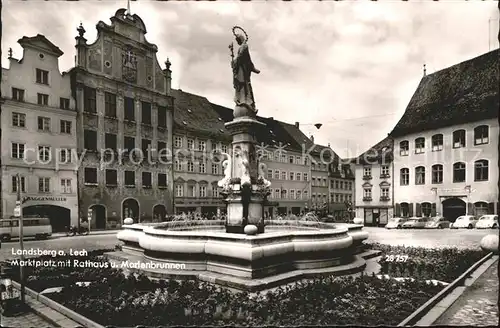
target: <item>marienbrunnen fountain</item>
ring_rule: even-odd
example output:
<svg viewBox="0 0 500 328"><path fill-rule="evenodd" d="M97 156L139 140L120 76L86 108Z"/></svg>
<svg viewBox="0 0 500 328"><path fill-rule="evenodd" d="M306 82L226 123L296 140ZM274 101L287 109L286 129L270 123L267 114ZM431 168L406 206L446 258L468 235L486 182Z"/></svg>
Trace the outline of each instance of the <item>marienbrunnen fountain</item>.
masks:
<svg viewBox="0 0 500 328"><path fill-rule="evenodd" d="M241 27L234 27L232 31L238 48L235 52L234 44L229 45L233 78L235 110L234 119L225 126L232 136L232 150L229 154L221 153L226 159L222 162L225 176L218 184L227 205L227 220L182 221L155 223L139 223L125 222L116 237L123 243L121 250L105 254L109 259L130 272L140 272L156 278L196 279L241 290L253 291L262 290L295 280L317 276L350 274L363 271L366 265L363 255L363 241L369 237L362 225L352 224L311 223L306 221L264 220L264 206L271 184L265 177L266 165L258 162L255 132L262 123L257 120L257 109L251 83L251 75L260 73L251 60L247 34Z"/></svg>

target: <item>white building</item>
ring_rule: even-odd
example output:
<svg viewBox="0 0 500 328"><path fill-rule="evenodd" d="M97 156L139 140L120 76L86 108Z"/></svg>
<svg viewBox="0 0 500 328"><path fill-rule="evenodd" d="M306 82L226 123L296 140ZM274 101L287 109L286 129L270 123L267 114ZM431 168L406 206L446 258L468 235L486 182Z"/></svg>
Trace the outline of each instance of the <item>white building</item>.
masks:
<svg viewBox="0 0 500 328"><path fill-rule="evenodd" d="M59 73L58 58L64 53L41 34L34 37L24 37L18 41L24 50L22 60L17 60L9 53L10 68L2 68L2 77L1 146L3 151L1 156L2 170L2 218L8 218L13 215L17 194L16 175L20 173L21 181L22 205L24 215L37 215L49 217L54 231L61 231L71 223L78 224L77 177L77 165L75 120L76 120L75 102L72 98L69 75Z"/></svg>
<svg viewBox="0 0 500 328"><path fill-rule="evenodd" d="M395 216L426 216L440 214L453 221L460 215L469 214L480 215L488 213L497 215L499 211L498 171L499 109L499 49L423 77L402 118L390 134L394 141L394 190Z"/></svg>
<svg viewBox="0 0 500 328"><path fill-rule="evenodd" d="M391 138L385 138L354 160L355 168L355 178L354 182L355 186L355 209L356 217L364 219L365 225L382 226L387 224L389 218L394 217L393 208L393 144Z"/></svg>

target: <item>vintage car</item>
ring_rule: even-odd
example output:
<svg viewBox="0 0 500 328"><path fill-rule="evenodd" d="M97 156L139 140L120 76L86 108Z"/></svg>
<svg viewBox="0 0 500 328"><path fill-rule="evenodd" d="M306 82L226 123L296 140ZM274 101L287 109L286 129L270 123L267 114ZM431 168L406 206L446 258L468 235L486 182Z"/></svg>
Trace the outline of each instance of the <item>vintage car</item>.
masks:
<svg viewBox="0 0 500 328"><path fill-rule="evenodd" d="M472 229L477 225L478 220L475 216L469 215L465 215L457 218L455 222L450 225L450 228L455 229L463 228Z"/></svg>
<svg viewBox="0 0 500 328"><path fill-rule="evenodd" d="M432 229L438 229L449 228L451 223L452 222L448 221L445 217L440 216L436 216L429 219L429 220L426 224L425 228Z"/></svg>
<svg viewBox="0 0 500 328"><path fill-rule="evenodd" d="M491 215L484 215L480 217L475 226L478 229L497 229L499 226L498 219L498 215L494 215L490 214Z"/></svg>
<svg viewBox="0 0 500 328"><path fill-rule="evenodd" d="M389 221L386 225L385 228L388 229L401 229L403 225L407 220L407 218L404 218L397 217L389 219Z"/></svg>
<svg viewBox="0 0 500 328"><path fill-rule="evenodd" d="M402 228L405 229L410 229L425 228L427 221L428 223L429 218L423 217L412 217L406 222L402 225Z"/></svg>

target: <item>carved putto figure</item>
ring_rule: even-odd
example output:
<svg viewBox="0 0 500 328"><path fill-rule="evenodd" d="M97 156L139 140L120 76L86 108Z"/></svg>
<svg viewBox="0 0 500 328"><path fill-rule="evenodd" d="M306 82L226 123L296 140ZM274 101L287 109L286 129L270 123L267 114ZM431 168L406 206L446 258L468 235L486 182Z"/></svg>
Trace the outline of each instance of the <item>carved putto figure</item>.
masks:
<svg viewBox="0 0 500 328"><path fill-rule="evenodd" d="M241 184L242 186L246 186L251 185L250 170L249 166L250 166L249 160L248 151L244 150L241 154L241 161L242 169Z"/></svg>
<svg viewBox="0 0 500 328"><path fill-rule="evenodd" d="M269 188L271 186L271 182L270 181L266 179L266 173L267 167L265 163L259 163L259 169L258 174L259 172L259 178L258 178L263 184L265 188Z"/></svg>
<svg viewBox="0 0 500 328"><path fill-rule="evenodd" d="M251 73L259 74L261 72L254 65L251 59L248 44L248 36L244 30L240 27L236 26L233 29L233 33L236 41L239 46L235 57L232 43L229 47L232 59L231 63L233 74L233 86L235 90L235 95L234 100L237 106L247 107L253 114L257 113L251 82Z"/></svg>
<svg viewBox="0 0 500 328"><path fill-rule="evenodd" d="M231 159L230 155L226 153L221 154L227 158L222 162L222 166L224 170L224 177L222 180L218 181L218 186L224 189L225 190L229 188L229 186L231 178Z"/></svg>

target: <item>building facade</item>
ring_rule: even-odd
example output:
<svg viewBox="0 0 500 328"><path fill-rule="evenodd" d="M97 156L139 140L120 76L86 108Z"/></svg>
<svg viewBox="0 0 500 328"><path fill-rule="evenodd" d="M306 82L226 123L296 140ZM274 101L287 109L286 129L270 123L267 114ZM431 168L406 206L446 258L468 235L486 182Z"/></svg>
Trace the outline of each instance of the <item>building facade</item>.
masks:
<svg viewBox="0 0 500 328"><path fill-rule="evenodd" d="M176 214L187 213L199 213L209 217L226 212L226 205L222 197L219 193L218 182L224 175L221 163L225 158L220 152L230 154L230 148L231 138L224 126L224 121L212 107L212 105L206 98L178 90L172 90L175 100L173 145L174 149L174 173L175 179L174 184L175 210Z"/></svg>
<svg viewBox="0 0 500 328"><path fill-rule="evenodd" d="M224 174L221 162L224 158L220 155L220 151L230 154L232 139L224 125L233 119L233 109L208 102L206 98L177 90L172 90L175 98L174 131L175 209L176 213L198 212L209 216L217 213L225 213L226 205L217 188L217 182L223 178ZM271 183L271 192L266 199L265 208L265 217L272 217L303 213L311 209L311 165L313 157L319 160L319 151L312 149L310 156L306 156L307 150L304 145L305 138L308 146L315 144L299 130L299 123L291 124L278 121L273 118L256 117L264 125L254 131L257 141L257 154L261 163L265 164L264 174ZM328 182L321 187L321 194L328 195ZM322 174L328 177L328 171L325 164L325 170L318 169L318 176Z"/></svg>
<svg viewBox="0 0 500 328"><path fill-rule="evenodd" d="M399 216L426 216L441 215L453 222L459 215L468 215L499 214L498 196L498 151L499 129L498 119L499 97L498 87L499 81L499 49L486 54L423 77L402 118L391 133L395 146L394 177L395 199L395 214ZM445 81L447 88L442 88Z"/></svg>
<svg viewBox="0 0 500 328"><path fill-rule="evenodd" d="M329 202L329 164L331 164L321 160L320 156L314 156L315 162L311 164L311 176L312 174L311 182L312 196L311 200L312 204L312 210L324 212L328 212L330 203Z"/></svg>
<svg viewBox="0 0 500 328"><path fill-rule="evenodd" d="M79 195L80 215L85 218L90 217L92 228L103 229L119 226L127 216L136 222L160 221L169 213L173 213L173 181L172 158L173 98L170 93L171 73L168 59L165 70L161 68L156 57L157 46L148 42L145 37L147 31L144 23L138 15L130 15L125 9L119 9L111 19L111 26L101 21L97 25L97 40L88 45L82 25L78 28L76 66L72 71L72 89L76 102L77 114L78 151L83 158L79 172Z"/></svg>
<svg viewBox="0 0 500 328"><path fill-rule="evenodd" d="M34 37L24 37L18 41L23 49L22 59L18 60L9 55L10 68L6 69L2 68L2 82L1 141L2 187L1 191L2 207L2 218L9 218L13 215L17 197L17 175L19 173L22 202L22 212L24 216L35 216L48 217L55 232L65 230L68 225L78 223L77 172L79 159L75 150L77 139L75 102L72 97L70 75L59 72L59 58L64 53L41 34Z"/></svg>
<svg viewBox="0 0 500 328"><path fill-rule="evenodd" d="M362 218L366 226L382 226L386 224L390 218L394 217L393 204L394 193L393 186L393 142L391 138L386 138L355 159L355 197L354 207L357 218Z"/></svg>
<svg viewBox="0 0 500 328"><path fill-rule="evenodd" d="M310 200L311 191L310 180L311 170L308 162L297 149L268 147L267 152L263 154L261 161L266 164L267 168L266 177L271 183L271 193L267 198L276 205L270 206L267 210L269 216L274 217L278 215L282 216L292 214L298 215L306 211L311 207Z"/></svg>
<svg viewBox="0 0 500 328"><path fill-rule="evenodd" d="M351 219L352 213L348 210L351 209L355 199L355 169L353 170L350 164L344 164L341 159L337 165L330 165L329 174L329 213L334 217L335 221L342 221L346 219Z"/></svg>

